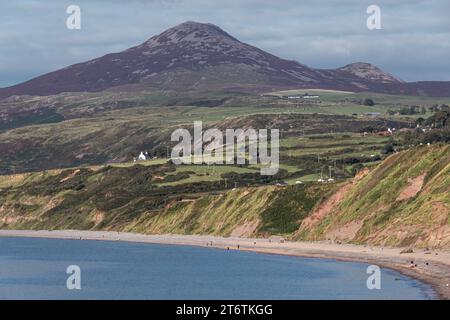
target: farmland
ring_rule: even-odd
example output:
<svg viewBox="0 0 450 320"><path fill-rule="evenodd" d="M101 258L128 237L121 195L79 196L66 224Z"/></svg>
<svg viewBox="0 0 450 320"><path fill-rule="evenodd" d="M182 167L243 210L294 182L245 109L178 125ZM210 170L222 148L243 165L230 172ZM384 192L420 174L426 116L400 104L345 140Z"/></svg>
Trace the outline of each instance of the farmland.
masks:
<svg viewBox="0 0 450 320"><path fill-rule="evenodd" d="M375 94L370 94L377 104L373 108L356 103L364 98L365 94L346 94L324 93L320 103L315 105L299 105L280 99L268 99L261 95L214 93L186 93L182 95L171 92L117 93L105 93L86 94L63 94L44 98L34 97L25 97L4 100L0 105L0 112L3 116L0 125L0 173L13 173L88 165L97 165L109 162L120 163L129 162L142 150L148 151L154 156L166 158L171 145L170 135L176 127L192 127L193 121L203 121L205 127L238 128L251 126L255 128L280 128L282 142L292 143L297 138L312 147L315 141L308 139L309 135L326 133L334 136L335 144L339 144L340 136L334 134L360 132L364 127L373 126L380 128L413 126L414 117L390 115L385 112L391 108L412 103L430 106L447 100L416 97L408 98ZM290 154L295 157L307 151L292 149ZM381 112L379 117L365 116L364 112ZM39 111L44 104L47 111L43 115ZM351 138L362 139L356 135Z"/></svg>

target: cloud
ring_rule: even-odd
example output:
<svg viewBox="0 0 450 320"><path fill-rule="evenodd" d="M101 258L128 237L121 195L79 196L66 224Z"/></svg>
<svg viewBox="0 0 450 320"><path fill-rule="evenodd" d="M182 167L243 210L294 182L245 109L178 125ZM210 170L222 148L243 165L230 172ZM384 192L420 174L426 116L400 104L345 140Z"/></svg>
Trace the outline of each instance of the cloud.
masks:
<svg viewBox="0 0 450 320"><path fill-rule="evenodd" d="M323 0L279 0L231 0L223 1L199 0L131 0L69 0L22 0L9 2L3 1L0 7L3 16L0 22L0 86L12 85L29 79L35 76L112 52L117 52L138 44L174 25L189 20L214 23L237 38L283 58L292 59L316 68L334 68L356 61L364 61L373 63L405 80L450 80L450 20L446 17L450 9L450 4L447 0L413 1L376 0L382 11L382 30L369 31L366 27L366 8L374 1L360 0L327 1ZM70 31L65 27L66 9L70 4L79 4L82 9L82 30Z"/></svg>

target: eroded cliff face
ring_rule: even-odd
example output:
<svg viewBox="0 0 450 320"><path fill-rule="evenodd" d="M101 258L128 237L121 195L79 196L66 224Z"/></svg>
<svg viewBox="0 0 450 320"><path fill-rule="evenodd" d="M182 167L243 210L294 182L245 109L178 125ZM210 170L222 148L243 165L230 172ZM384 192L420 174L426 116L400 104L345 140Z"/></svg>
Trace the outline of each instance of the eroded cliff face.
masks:
<svg viewBox="0 0 450 320"><path fill-rule="evenodd" d="M370 172L366 171L344 186L312 212L309 218L304 220L296 234L293 238L298 240L303 239L312 240L329 239L337 241L363 243L386 246L408 246L450 248L450 145L434 145L432 146L422 146L392 155L380 164Z"/></svg>

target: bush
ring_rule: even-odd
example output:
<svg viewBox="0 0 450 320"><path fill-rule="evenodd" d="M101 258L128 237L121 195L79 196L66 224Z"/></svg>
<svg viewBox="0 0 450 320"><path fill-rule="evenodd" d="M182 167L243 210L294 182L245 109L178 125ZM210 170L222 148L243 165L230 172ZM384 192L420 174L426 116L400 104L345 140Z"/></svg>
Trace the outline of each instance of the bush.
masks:
<svg viewBox="0 0 450 320"><path fill-rule="evenodd" d="M420 112L416 110L420 107L415 106L411 106L409 107L405 107L399 110L399 113L402 115L413 115L418 113Z"/></svg>
<svg viewBox="0 0 450 320"><path fill-rule="evenodd" d="M372 99L368 98L366 98L363 103L363 105L370 106L374 106L375 104L375 103Z"/></svg>
<svg viewBox="0 0 450 320"><path fill-rule="evenodd" d="M390 144L386 144L383 148L383 151L381 151L385 154L389 154L394 152L394 147L393 145L389 143Z"/></svg>

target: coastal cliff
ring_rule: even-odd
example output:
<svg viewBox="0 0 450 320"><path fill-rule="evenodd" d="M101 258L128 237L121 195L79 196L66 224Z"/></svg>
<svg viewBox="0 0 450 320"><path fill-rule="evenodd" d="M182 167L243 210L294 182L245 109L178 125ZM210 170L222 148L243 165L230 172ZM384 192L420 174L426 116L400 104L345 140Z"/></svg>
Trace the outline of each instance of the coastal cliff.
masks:
<svg viewBox="0 0 450 320"><path fill-rule="evenodd" d="M16 175L0 176L0 229L60 230L65 229L119 231L152 234L186 234L246 237L269 237L273 235L281 236L291 240L323 240L387 246L406 246L440 248L450 248L450 146L437 144L429 146L420 146L393 154L374 167L363 169L353 179L329 184L309 183L287 186L267 185L224 189L219 182L159 185L162 178L170 176L173 165L116 167L112 166L57 170Z"/></svg>

